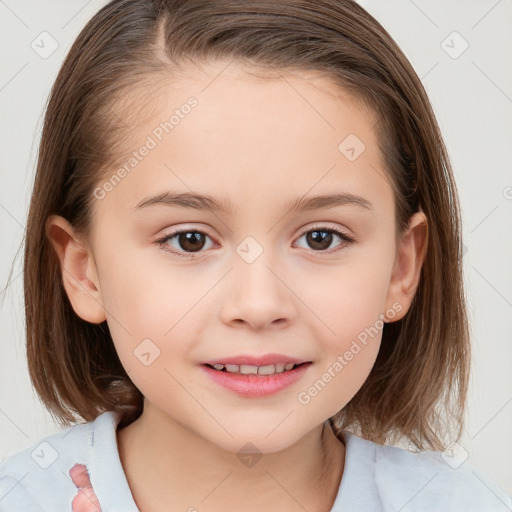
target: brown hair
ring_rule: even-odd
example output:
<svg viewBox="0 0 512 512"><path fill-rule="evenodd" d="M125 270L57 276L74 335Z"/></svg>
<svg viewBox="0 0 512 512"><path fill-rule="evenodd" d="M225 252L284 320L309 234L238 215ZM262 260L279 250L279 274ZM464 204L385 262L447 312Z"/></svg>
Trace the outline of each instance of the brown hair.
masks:
<svg viewBox="0 0 512 512"><path fill-rule="evenodd" d="M51 213L64 216L85 240L92 233L93 188L118 158L130 131L127 127L145 109L141 97L134 108L122 100L146 80L168 77L182 64L227 59L268 71L313 70L332 78L375 114L379 146L395 193L397 240L402 236L411 216L421 208L428 219L428 247L415 296L407 314L401 320L384 324L380 351L370 375L352 400L330 420L337 434L351 426L366 438L382 444L403 435L418 448L445 449L446 441L459 440L463 429L470 360L469 332L463 287L460 209L450 161L426 92L408 60L383 27L358 4L350 0L262 0L112 0L89 21L72 46L58 74L47 105L25 239L24 282L28 366L33 385L51 414L64 426L77 421L73 413L89 422L108 409L122 412L121 427L135 420L142 412L143 396L127 375L115 351L106 321L99 324L86 323L74 311L64 289L59 261L45 232L45 221Z"/></svg>

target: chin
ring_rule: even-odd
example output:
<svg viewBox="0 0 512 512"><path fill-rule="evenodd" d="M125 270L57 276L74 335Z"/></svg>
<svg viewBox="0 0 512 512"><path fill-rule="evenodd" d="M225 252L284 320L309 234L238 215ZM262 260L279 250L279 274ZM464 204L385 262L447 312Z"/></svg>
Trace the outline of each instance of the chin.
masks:
<svg viewBox="0 0 512 512"><path fill-rule="evenodd" d="M245 454L252 454L259 455L275 453L279 452L288 448L301 439L301 437L298 433L294 435L284 429L281 431L279 426L273 433L271 429L265 428L259 431L253 428L243 432L239 430L229 429L233 437L226 434L220 439L213 439L209 437L210 442L214 443L220 448L234 453L238 456Z"/></svg>

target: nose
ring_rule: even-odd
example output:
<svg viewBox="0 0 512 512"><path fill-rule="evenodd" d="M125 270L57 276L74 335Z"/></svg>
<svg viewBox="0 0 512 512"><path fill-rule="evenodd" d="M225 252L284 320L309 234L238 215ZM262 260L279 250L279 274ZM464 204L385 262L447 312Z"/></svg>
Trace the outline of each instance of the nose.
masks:
<svg viewBox="0 0 512 512"><path fill-rule="evenodd" d="M263 253L260 257L251 263L247 262L240 258L235 260L234 267L226 281L221 313L223 322L233 327L245 328L249 327L254 330L260 330L272 326L276 328L283 328L294 320L297 314L296 307L297 297L293 291L293 285L288 274L283 270L283 266L278 265Z"/></svg>

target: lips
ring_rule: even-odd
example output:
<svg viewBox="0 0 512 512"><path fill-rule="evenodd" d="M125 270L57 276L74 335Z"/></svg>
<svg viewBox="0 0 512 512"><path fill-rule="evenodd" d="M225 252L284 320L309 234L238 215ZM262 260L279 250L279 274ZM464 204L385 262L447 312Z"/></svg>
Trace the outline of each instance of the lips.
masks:
<svg viewBox="0 0 512 512"><path fill-rule="evenodd" d="M212 366L216 364L220 364L227 365L227 364L236 365L264 366L281 363L286 364L288 363L299 364L312 361L305 359L301 359L291 356L269 353L261 356L243 355L227 357L205 361L201 364Z"/></svg>
<svg viewBox="0 0 512 512"><path fill-rule="evenodd" d="M224 370L220 371L207 364L200 364L201 371L212 381L222 387L240 396L247 398L259 398L268 396L284 390L300 380L307 372L312 363L304 362L303 364L299 363L292 370L266 375L259 375L249 374L231 373ZM259 370L266 367L260 365ZM235 360L240 360L243 358L238 358Z"/></svg>

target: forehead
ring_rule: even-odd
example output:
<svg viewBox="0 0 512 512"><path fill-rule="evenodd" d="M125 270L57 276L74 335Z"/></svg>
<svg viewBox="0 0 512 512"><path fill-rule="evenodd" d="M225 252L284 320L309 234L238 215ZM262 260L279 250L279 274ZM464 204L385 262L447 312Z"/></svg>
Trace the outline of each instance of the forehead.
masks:
<svg viewBox="0 0 512 512"><path fill-rule="evenodd" d="M316 188L315 192L324 192L335 185L348 187L354 193L370 188L373 180L381 187L385 186L385 177L374 131L374 120L370 111L330 78L313 71L274 72L220 61L209 65L184 67L170 79L157 84L150 93L149 108L138 124L133 127L129 150L119 165L126 167L122 182L106 195L106 203L132 208L146 197L170 190L181 192L207 192L218 197L229 196L234 203L252 200L262 194L267 197L273 193L287 201ZM290 192L285 199L283 192Z"/></svg>

